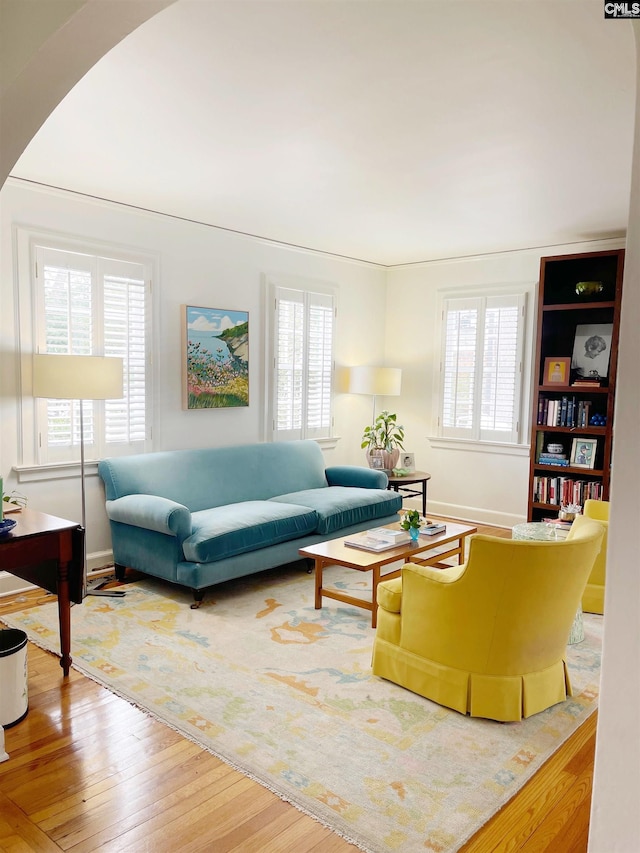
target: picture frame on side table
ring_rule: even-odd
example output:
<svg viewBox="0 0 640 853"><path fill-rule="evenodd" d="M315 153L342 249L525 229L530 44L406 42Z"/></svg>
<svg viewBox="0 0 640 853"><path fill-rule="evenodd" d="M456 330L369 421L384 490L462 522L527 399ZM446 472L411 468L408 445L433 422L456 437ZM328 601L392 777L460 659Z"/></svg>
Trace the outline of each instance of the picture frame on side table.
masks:
<svg viewBox="0 0 640 853"><path fill-rule="evenodd" d="M408 473L414 473L416 469L415 466L415 453L408 453L402 452L400 459L400 467Z"/></svg>
<svg viewBox="0 0 640 853"><path fill-rule="evenodd" d="M570 357L545 357L544 370L543 385L556 385L568 386L570 377L571 361Z"/></svg>
<svg viewBox="0 0 640 853"><path fill-rule="evenodd" d="M597 446L597 439L583 438L574 438L572 442L572 446L570 462L571 467L594 469Z"/></svg>

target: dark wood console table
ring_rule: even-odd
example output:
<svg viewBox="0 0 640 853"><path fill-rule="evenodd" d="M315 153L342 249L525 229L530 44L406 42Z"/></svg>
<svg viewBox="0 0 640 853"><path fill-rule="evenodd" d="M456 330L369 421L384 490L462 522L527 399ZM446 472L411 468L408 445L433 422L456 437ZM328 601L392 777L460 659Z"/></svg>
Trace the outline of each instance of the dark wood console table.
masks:
<svg viewBox="0 0 640 853"><path fill-rule="evenodd" d="M60 631L61 657L60 663L64 676L68 676L71 662L70 647L71 632L70 619L70 603L83 603L84 530L79 524L29 509L24 507L20 512L9 515L18 523L9 534L0 538L0 569L23 579L57 595Z"/></svg>

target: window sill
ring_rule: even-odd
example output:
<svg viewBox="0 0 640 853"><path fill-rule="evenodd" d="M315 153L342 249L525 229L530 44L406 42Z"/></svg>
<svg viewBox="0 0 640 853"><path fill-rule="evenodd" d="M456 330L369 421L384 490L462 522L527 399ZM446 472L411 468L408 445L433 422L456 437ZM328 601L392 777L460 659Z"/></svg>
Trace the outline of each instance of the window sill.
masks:
<svg viewBox="0 0 640 853"><path fill-rule="evenodd" d="M16 472L18 483L28 483L42 481L80 477L81 473L81 466L79 461L74 462L64 462L34 466L13 466L13 470ZM85 476L93 476L98 474L98 461L92 460L85 463Z"/></svg>
<svg viewBox="0 0 640 853"><path fill-rule="evenodd" d="M468 439L446 438L438 436L427 436L428 440L433 448L437 449L488 453L528 457L530 452L530 445L516 444L501 442L476 441Z"/></svg>

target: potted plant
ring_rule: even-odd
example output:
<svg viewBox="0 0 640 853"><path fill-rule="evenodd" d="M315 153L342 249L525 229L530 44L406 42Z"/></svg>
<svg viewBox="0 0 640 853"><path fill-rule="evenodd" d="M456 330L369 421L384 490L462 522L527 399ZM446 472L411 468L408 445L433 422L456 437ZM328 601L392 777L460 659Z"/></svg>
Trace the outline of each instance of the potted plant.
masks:
<svg viewBox="0 0 640 853"><path fill-rule="evenodd" d="M412 540L417 540L419 535L419 530L421 523L421 518L419 512L416 510L407 510L404 515L400 523L401 528L409 531Z"/></svg>
<svg viewBox="0 0 640 853"><path fill-rule="evenodd" d="M369 466L391 472L396 467L399 456L400 450L404 448L403 444L404 438L404 428L397 423L397 415L384 410L375 419L373 424L365 427L361 442L361 448L365 449Z"/></svg>
<svg viewBox="0 0 640 853"><path fill-rule="evenodd" d="M14 490L10 493L2 493L2 498L3 508L5 512L9 508L15 509L16 506L20 508L27 506L27 500L26 496Z"/></svg>

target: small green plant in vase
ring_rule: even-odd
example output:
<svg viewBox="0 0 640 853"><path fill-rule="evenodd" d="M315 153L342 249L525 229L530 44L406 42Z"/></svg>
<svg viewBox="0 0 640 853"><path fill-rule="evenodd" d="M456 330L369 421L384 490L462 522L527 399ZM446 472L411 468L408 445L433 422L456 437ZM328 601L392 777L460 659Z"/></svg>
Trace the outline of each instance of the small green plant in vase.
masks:
<svg viewBox="0 0 640 853"><path fill-rule="evenodd" d="M26 496L14 490L10 493L2 494L2 508L4 512L17 509L15 507L22 508L28 505Z"/></svg>
<svg viewBox="0 0 640 853"><path fill-rule="evenodd" d="M421 516L417 510L407 510L404 515L400 523L400 527L405 530L409 531L412 540L417 541L419 535L419 531L421 523Z"/></svg>
<svg viewBox="0 0 640 853"><path fill-rule="evenodd" d="M367 460L370 467L384 470L390 473L396 465L399 457L400 450L404 448L403 444L404 438L404 429L402 425L397 424L397 415L384 410L375 419L373 424L365 427L361 441L361 448L366 450Z"/></svg>

